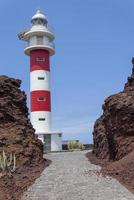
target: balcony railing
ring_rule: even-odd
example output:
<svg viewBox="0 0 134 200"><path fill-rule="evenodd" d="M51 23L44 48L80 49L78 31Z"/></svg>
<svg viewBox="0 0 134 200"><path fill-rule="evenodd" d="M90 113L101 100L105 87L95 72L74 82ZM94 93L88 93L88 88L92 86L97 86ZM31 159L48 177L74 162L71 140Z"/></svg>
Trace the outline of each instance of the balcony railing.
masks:
<svg viewBox="0 0 134 200"><path fill-rule="evenodd" d="M49 25L47 25L47 27L48 31L52 33L54 36L54 32L55 32L53 27Z"/></svg>
<svg viewBox="0 0 134 200"><path fill-rule="evenodd" d="M55 49L55 44L52 42L45 42L41 41L31 42L30 41L26 43L25 48L31 47L34 46L45 46L43 47L47 46L45 47L51 47L49 48Z"/></svg>

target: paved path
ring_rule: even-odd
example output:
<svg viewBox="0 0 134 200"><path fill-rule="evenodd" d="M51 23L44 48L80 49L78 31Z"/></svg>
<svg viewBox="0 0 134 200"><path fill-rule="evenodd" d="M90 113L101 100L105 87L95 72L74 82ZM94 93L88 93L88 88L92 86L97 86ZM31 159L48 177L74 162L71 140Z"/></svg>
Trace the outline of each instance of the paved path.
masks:
<svg viewBox="0 0 134 200"><path fill-rule="evenodd" d="M85 156L86 152L78 152L56 153L52 153L47 155L46 157L52 160L52 164L46 169L45 169L40 178L38 178L34 184L29 189L22 199L25 200L134 200L134 195L130 193L127 189L114 179L108 177L106 178L96 175L100 171L100 167L90 164Z"/></svg>

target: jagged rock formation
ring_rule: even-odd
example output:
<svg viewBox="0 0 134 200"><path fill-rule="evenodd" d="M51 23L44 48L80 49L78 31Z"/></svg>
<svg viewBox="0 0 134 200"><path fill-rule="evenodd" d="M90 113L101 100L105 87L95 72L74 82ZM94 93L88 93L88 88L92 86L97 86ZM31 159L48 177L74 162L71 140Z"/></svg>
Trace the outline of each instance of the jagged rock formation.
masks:
<svg viewBox="0 0 134 200"><path fill-rule="evenodd" d="M0 174L0 199L7 200L19 200L23 191L27 189L27 187L31 185L44 169L44 167L48 166L48 161L43 158L43 146L41 142L37 137L28 117L28 110L26 106L26 96L24 92L19 89L20 87L21 81L5 76L0 76L0 154L4 150L7 156L11 152L16 154L16 171L12 174L8 173Z"/></svg>
<svg viewBox="0 0 134 200"><path fill-rule="evenodd" d="M16 154L17 162L17 166L27 165L32 163L35 162L37 163L42 161L43 157L43 147L42 143L38 140L36 135L34 134L34 130L28 118L28 110L26 104L26 96L24 92L19 89L21 82L20 80L12 79L14 78L9 78L6 76L0 76L0 152L3 150L8 153L12 152Z"/></svg>
<svg viewBox="0 0 134 200"><path fill-rule="evenodd" d="M103 106L103 115L95 122L93 135L94 143L93 152L97 157L101 159L114 160L118 160L122 158L126 155L134 150L134 59L132 59L133 68L132 73L132 74L128 79L127 83L126 83L123 91L117 94L111 96L106 99Z"/></svg>

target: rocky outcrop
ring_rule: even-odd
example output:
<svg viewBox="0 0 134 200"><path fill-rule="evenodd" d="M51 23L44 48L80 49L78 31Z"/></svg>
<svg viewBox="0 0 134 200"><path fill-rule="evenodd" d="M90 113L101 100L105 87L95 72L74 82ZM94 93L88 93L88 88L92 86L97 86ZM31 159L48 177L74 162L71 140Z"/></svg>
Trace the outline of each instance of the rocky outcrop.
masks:
<svg viewBox="0 0 134 200"><path fill-rule="evenodd" d="M7 153L11 153L11 152L15 153L17 162L17 167L25 165L29 165L34 163L38 163L43 161L43 147L42 143L38 140L36 134L35 136L34 130L29 120L28 115L28 110L26 104L26 96L24 92L19 89L20 87L21 81L5 76L0 76L0 152L4 151L3 150Z"/></svg>
<svg viewBox="0 0 134 200"><path fill-rule="evenodd" d="M7 156L12 153L16 155L16 168L14 173L9 170L3 172L0 167L0 199L7 200L17 200L21 199L22 193L34 182L37 177L39 177L44 168L48 166L50 162L43 158L43 146L41 142L37 137L28 117L28 110L26 104L26 96L24 92L20 90L21 81L5 76L0 76L0 155L4 150Z"/></svg>
<svg viewBox="0 0 134 200"><path fill-rule="evenodd" d="M123 91L117 94L111 96L106 99L102 108L103 108L103 113L101 117L95 122L93 134L94 143L93 152L97 157L101 159L112 160L118 160L122 158L134 150L134 59L132 59L133 68L132 73L132 74L128 79L127 83L126 83Z"/></svg>

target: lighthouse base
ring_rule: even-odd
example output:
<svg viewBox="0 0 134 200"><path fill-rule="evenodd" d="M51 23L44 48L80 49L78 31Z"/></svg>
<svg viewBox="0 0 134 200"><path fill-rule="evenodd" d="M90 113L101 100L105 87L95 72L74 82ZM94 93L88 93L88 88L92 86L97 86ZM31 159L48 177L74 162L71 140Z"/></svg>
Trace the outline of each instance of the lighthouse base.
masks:
<svg viewBox="0 0 134 200"><path fill-rule="evenodd" d="M58 132L50 132L52 133L49 133L41 134L42 133L38 134L40 133L37 134L39 139L41 140L44 146L44 152L49 152L62 151L62 133Z"/></svg>

